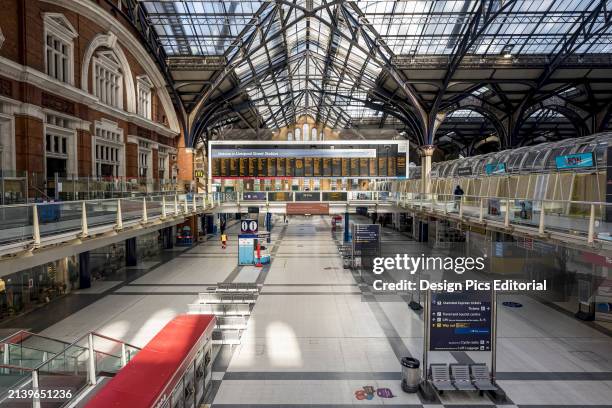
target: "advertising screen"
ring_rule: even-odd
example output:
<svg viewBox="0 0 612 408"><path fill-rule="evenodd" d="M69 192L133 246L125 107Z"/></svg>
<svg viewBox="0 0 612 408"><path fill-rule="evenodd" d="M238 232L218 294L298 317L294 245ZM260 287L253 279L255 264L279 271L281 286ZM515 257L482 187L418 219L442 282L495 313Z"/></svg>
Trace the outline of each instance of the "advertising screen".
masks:
<svg viewBox="0 0 612 408"><path fill-rule="evenodd" d="M506 173L506 167L505 163L489 163L491 164L486 164L485 168L485 172L487 175L502 174Z"/></svg>
<svg viewBox="0 0 612 408"><path fill-rule="evenodd" d="M594 167L593 153L589 152L590 153L583 153L567 155L559 156L555 157L556 167L559 169L577 168L590 167Z"/></svg>

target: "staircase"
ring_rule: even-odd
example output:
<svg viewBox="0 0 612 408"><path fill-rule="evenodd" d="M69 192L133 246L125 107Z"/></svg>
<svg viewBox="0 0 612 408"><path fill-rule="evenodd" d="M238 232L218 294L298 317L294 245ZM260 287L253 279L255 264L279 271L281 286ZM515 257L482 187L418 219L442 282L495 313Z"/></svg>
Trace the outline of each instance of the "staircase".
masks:
<svg viewBox="0 0 612 408"><path fill-rule="evenodd" d="M0 364L0 407L57 408L72 405L75 400L106 378L112 377L138 352L139 348L114 339L91 332L71 343L24 331L21 331L0 341L0 353L2 364ZM62 398L36 398L31 395L36 390L47 392L66 390L71 391ZM15 399L15 392L30 393L30 397Z"/></svg>

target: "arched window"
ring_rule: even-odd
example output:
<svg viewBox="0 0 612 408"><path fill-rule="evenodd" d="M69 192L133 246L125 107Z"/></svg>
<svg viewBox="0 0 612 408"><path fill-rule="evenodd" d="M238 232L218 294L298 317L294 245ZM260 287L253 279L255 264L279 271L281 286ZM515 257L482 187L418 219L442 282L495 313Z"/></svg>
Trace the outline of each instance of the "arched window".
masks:
<svg viewBox="0 0 612 408"><path fill-rule="evenodd" d="M311 132L311 140L315 141L318 140L318 133L316 128L313 128Z"/></svg>
<svg viewBox="0 0 612 408"><path fill-rule="evenodd" d="M111 51L100 51L94 58L93 69L93 94L99 98L100 102L123 110L123 74L120 63L115 54Z"/></svg>
<svg viewBox="0 0 612 408"><path fill-rule="evenodd" d="M303 131L304 139L305 141L310 140L309 126L306 122L304 125L303 123Z"/></svg>
<svg viewBox="0 0 612 408"><path fill-rule="evenodd" d="M289 141L293 141L293 134L292 132L288 132L287 136L287 140Z"/></svg>
<svg viewBox="0 0 612 408"><path fill-rule="evenodd" d="M297 128L295 130L295 139L296 141L300 141L302 140L301 129Z"/></svg>

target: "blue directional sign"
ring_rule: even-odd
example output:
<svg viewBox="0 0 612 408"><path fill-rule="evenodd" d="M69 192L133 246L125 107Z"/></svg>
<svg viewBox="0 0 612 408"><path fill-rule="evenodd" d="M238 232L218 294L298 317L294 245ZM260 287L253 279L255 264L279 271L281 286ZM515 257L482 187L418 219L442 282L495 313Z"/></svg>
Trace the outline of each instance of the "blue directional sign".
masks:
<svg viewBox="0 0 612 408"><path fill-rule="evenodd" d="M242 196L244 201L265 201L266 199L266 192L243 192Z"/></svg>
<svg viewBox="0 0 612 408"><path fill-rule="evenodd" d="M492 304L492 291L457 291L453 292L432 292L430 308L430 351L490 351L492 342L492 314L491 310Z"/></svg>

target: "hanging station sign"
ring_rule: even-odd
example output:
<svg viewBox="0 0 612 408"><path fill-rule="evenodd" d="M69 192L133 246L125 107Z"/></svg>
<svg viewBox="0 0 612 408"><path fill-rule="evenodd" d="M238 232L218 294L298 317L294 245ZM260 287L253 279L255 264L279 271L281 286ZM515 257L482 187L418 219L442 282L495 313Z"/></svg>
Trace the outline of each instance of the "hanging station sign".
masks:
<svg viewBox="0 0 612 408"><path fill-rule="evenodd" d="M459 167L457 170L457 175L460 176L468 176L472 175L472 168L470 167Z"/></svg>

